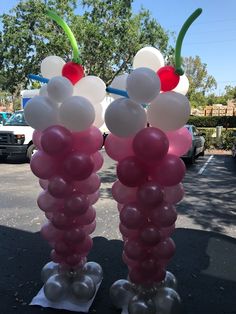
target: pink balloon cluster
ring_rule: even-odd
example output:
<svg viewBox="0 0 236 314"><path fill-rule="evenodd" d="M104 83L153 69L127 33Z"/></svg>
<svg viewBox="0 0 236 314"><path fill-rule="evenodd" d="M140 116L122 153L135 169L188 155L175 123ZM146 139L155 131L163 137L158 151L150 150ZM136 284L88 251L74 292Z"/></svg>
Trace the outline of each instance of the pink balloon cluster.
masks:
<svg viewBox="0 0 236 314"><path fill-rule="evenodd" d="M93 126L82 132L73 132L60 125L53 125L42 131L35 130L33 136L33 141L39 150L33 156L31 160L31 171L39 178L39 182L43 190L38 197L37 203L40 209L45 212L48 222L42 227L41 232L42 236L47 240L52 248L51 257L53 261L67 267L76 269L81 267L85 264L87 254L91 250L93 242L90 234L95 230L96 224L95 218L96 214L93 204L95 204L99 197L100 178L96 173L102 166L103 162L103 158L99 151L103 142L103 136L99 129Z"/></svg>
<svg viewBox="0 0 236 314"><path fill-rule="evenodd" d="M123 260L128 265L129 273L129 278L134 284L150 285L161 282L165 277L165 270L168 263L175 251L175 243L170 237L175 228L175 222L177 218L177 214L175 206L182 198L184 194L184 190L181 182L185 174L185 166L183 161L178 157L188 150L191 143L191 138L188 131L184 128L173 132L166 132L154 127L146 127L137 133L134 137L126 138L120 138L113 134L109 134L105 143L105 148L108 155L118 162L117 167L117 174L118 180L112 185L112 195L117 202L120 215L120 231L124 240Z"/></svg>

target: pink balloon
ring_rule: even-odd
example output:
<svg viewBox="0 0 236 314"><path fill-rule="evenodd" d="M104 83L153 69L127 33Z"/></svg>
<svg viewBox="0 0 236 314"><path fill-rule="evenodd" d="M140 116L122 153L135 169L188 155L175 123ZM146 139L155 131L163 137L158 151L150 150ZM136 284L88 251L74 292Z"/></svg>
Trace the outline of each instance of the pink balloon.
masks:
<svg viewBox="0 0 236 314"><path fill-rule="evenodd" d="M101 182L99 175L95 174L97 173L92 173L87 179L75 182L74 186L76 190L77 191L81 193L88 194L92 194L96 192L99 189Z"/></svg>
<svg viewBox="0 0 236 314"><path fill-rule="evenodd" d="M186 127L183 127L179 129L174 131L170 131L166 132L167 137L169 141L169 147L168 154L172 154L177 156L181 156L188 152L192 145L192 136Z"/></svg>
<svg viewBox="0 0 236 314"><path fill-rule="evenodd" d="M54 159L42 151L39 150L32 156L30 164L31 169L35 176L42 179L48 179L55 175L57 171L57 164Z"/></svg>
<svg viewBox="0 0 236 314"><path fill-rule="evenodd" d="M170 238L166 238L160 242L155 246L152 249L152 255L157 259L169 259L174 256L176 246L175 245L174 241Z"/></svg>
<svg viewBox="0 0 236 314"><path fill-rule="evenodd" d="M164 132L161 130L157 128L153 127L147 127L138 132L135 137L133 143L133 148L135 153L138 157L144 161L149 162L155 162L164 158L168 151L169 145L168 139Z"/></svg>
<svg viewBox="0 0 236 314"><path fill-rule="evenodd" d="M72 189L71 185L60 176L56 176L52 178L50 178L48 184L48 190L51 195L57 198L64 198L70 194L72 193Z"/></svg>
<svg viewBox="0 0 236 314"><path fill-rule="evenodd" d="M49 194L47 190L45 190L40 193L37 200L37 204L39 208L45 212L51 212L56 211L62 208L63 208L63 201L60 200L55 198L51 195Z"/></svg>
<svg viewBox="0 0 236 314"><path fill-rule="evenodd" d="M144 183L147 178L147 170L142 162L139 161L136 156L132 156L124 159L119 162L117 166L117 176L121 183L129 187L136 187L143 183Z"/></svg>
<svg viewBox="0 0 236 314"><path fill-rule="evenodd" d="M82 132L74 132L73 135L73 149L79 152L87 153L88 154L92 154L96 152L97 150L101 149L103 142L103 136L101 132L97 127L93 126L90 127L90 128Z"/></svg>
<svg viewBox="0 0 236 314"><path fill-rule="evenodd" d="M86 232L81 228L76 227L71 229L70 229L64 232L64 237L65 241L70 243L74 243L76 244L84 241L86 236Z"/></svg>
<svg viewBox="0 0 236 314"><path fill-rule="evenodd" d="M87 195L82 194L78 193L75 193L65 199L64 206L64 212L66 216L73 216L75 217L79 215L83 215L88 210L89 206L89 200Z"/></svg>
<svg viewBox="0 0 236 314"><path fill-rule="evenodd" d="M145 219L135 203L131 203L124 206L120 213L120 220L123 225L127 228L132 229L136 229L138 228L144 223Z"/></svg>
<svg viewBox="0 0 236 314"><path fill-rule="evenodd" d="M70 150L72 146L72 135L70 131L64 127L60 125L55 125L49 127L42 132L41 140L41 144L43 149L47 154L52 155L56 155L61 154Z"/></svg>
<svg viewBox="0 0 236 314"><path fill-rule="evenodd" d="M122 209L123 209L124 205L125 204L117 203L117 208L120 213Z"/></svg>
<svg viewBox="0 0 236 314"><path fill-rule="evenodd" d="M149 225L145 227L140 231L140 240L147 246L151 246L157 244L161 239L161 234L158 228L152 225Z"/></svg>
<svg viewBox="0 0 236 314"><path fill-rule="evenodd" d="M162 239L166 238L171 236L175 230L175 224L174 224L170 226L165 228L161 228L160 231Z"/></svg>
<svg viewBox="0 0 236 314"><path fill-rule="evenodd" d="M89 155L82 153L76 152L72 152L65 161L64 166L64 171L75 180L84 180L88 178L92 173L94 168L94 164L92 159Z"/></svg>
<svg viewBox="0 0 236 314"><path fill-rule="evenodd" d="M157 183L153 181L149 181L140 186L137 193L137 199L140 204L146 209L154 208L160 204L162 202L163 198L163 191L158 183Z"/></svg>
<svg viewBox="0 0 236 314"><path fill-rule="evenodd" d="M164 186L171 186L176 185L181 182L181 181L184 177L186 169L184 162L178 157L177 156L168 154L158 165L154 170L152 176L156 181L160 184Z"/></svg>
<svg viewBox="0 0 236 314"><path fill-rule="evenodd" d="M83 229L86 234L87 235L91 234L95 231L96 227L96 220L95 220L90 224L82 226L82 231Z"/></svg>
<svg viewBox="0 0 236 314"><path fill-rule="evenodd" d="M41 227L41 231L40 232L42 237L49 242L57 241L58 240L62 239L63 235L63 232L57 229L53 226L51 222L47 222Z"/></svg>
<svg viewBox="0 0 236 314"><path fill-rule="evenodd" d="M164 199L166 202L176 204L182 200L184 196L184 188L182 183L180 183L174 186L164 187Z"/></svg>
<svg viewBox="0 0 236 314"><path fill-rule="evenodd" d="M174 206L168 203L163 202L163 203L156 208L152 210L150 210L149 214L149 218L153 224L159 228L166 227L173 225L177 218L177 214L176 210Z"/></svg>
<svg viewBox="0 0 236 314"><path fill-rule="evenodd" d="M37 147L36 148L41 150L42 148L41 144L41 140L42 132L38 130L34 130L32 137L33 144Z"/></svg>
<svg viewBox="0 0 236 314"><path fill-rule="evenodd" d="M112 185L112 195L115 200L119 203L125 204L126 203L130 203L136 201L136 197L137 189L136 187L132 188L133 187L128 187L124 185L118 180Z"/></svg>
<svg viewBox="0 0 236 314"><path fill-rule="evenodd" d="M120 222L119 227L120 233L126 238L133 239L137 239L139 236L139 232L140 234L139 230L135 229L130 229L126 227L121 223Z"/></svg>
<svg viewBox="0 0 236 314"><path fill-rule="evenodd" d="M137 241L129 239L129 240L126 241L124 245L124 252L127 257L131 259L138 260L144 260L147 252L146 251L144 247Z"/></svg>
<svg viewBox="0 0 236 314"><path fill-rule="evenodd" d="M71 226L71 220L62 212L54 212L51 221L53 225L55 228L63 230L69 228L67 227Z"/></svg>
<svg viewBox="0 0 236 314"><path fill-rule="evenodd" d="M76 225L78 226L82 226L92 224L96 217L96 212L93 206L90 206L88 210L82 215L79 216L76 220Z"/></svg>
<svg viewBox="0 0 236 314"><path fill-rule="evenodd" d="M44 179L39 179L39 183L42 188L42 189L46 190L48 187L48 180Z"/></svg>
<svg viewBox="0 0 236 314"><path fill-rule="evenodd" d="M100 191L98 190L92 194L89 194L88 197L90 205L92 205L96 203L99 199L100 195Z"/></svg>
<svg viewBox="0 0 236 314"><path fill-rule="evenodd" d="M133 137L127 138L122 138L118 137L111 133L106 137L105 145L105 149L108 155L108 156L117 161L119 161L129 156L133 156L134 155L133 146L132 148L133 141Z"/></svg>
<svg viewBox="0 0 236 314"><path fill-rule="evenodd" d="M104 159L102 153L100 153L99 151L97 152L92 155L91 156L94 163L94 167L93 171L95 172L100 170L102 168L104 161Z"/></svg>

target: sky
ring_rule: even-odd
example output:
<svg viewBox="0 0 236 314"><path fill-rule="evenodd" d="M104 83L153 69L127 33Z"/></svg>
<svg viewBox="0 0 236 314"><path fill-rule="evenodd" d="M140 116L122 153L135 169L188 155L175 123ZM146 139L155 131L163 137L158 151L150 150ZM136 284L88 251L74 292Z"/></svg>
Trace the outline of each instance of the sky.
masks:
<svg viewBox="0 0 236 314"><path fill-rule="evenodd" d="M133 5L133 10L136 14L142 6L150 11L152 15L160 24L165 30L174 31L177 35L186 19L198 8L204 9L202 13L189 29L184 39L182 49L182 56L189 57L199 55L202 62L207 64L207 68L208 74L213 76L217 82L217 89L212 91L217 95L223 94L225 85L236 86L236 0L168 0L164 1L158 0L134 0ZM0 0L0 14L6 13L20 1L14 0Z"/></svg>

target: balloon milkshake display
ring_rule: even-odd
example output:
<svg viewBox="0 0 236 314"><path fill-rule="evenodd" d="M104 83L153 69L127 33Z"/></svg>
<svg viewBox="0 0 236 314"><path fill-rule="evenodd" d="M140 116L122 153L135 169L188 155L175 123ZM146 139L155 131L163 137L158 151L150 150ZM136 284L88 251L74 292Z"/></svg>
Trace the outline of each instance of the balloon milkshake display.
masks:
<svg viewBox="0 0 236 314"><path fill-rule="evenodd" d="M39 178L39 182L43 190L40 194L37 201L39 208L44 212L48 220L41 230L41 234L49 243L52 248L51 255L52 262L45 265L42 270L42 279L44 284L41 294L46 301L46 306L75 310L83 310L87 311L102 280L102 269L100 265L94 262L87 262L87 256L93 245L91 234L96 228L96 212L94 206L99 197L100 177L95 173L102 167L103 159L99 151L103 142L103 136L99 128L104 122L101 115L100 104L106 94L106 87L103 81L95 76L84 76L83 68L78 57L77 45L68 25L53 12L49 11L48 15L60 25L67 33L74 47L73 51L74 55L73 61L66 63L59 57L51 56L44 59L41 65L41 74L50 81L40 89L40 95L28 101L24 111L26 121L35 129L33 137L33 141L38 150L32 157L30 165L33 173ZM76 308L81 304L89 304L87 308Z"/></svg>
<svg viewBox="0 0 236 314"><path fill-rule="evenodd" d="M175 252L175 244L171 237L174 230L177 213L175 206L183 197L184 191L182 183L185 173L185 165L180 157L191 147L192 140L189 131L184 127L190 117L190 105L186 95L188 88L188 81L180 66L180 51L183 38L189 26L201 13L201 9L197 9L189 18L183 26L177 39L175 67L164 65L164 59L161 54L156 48L150 47L142 48L134 57L132 72L115 78L111 85L112 88L122 89L127 93L127 97L118 96L108 107L105 113L105 121L110 133L105 142L105 148L108 155L117 162L117 180L112 187L112 195L117 202L120 218L120 231L124 240L123 261L128 265L128 278L116 281L110 288L110 297L117 308L122 309L122 313L135 314L175 314L180 312L180 298L176 290L176 277L165 269Z"/></svg>

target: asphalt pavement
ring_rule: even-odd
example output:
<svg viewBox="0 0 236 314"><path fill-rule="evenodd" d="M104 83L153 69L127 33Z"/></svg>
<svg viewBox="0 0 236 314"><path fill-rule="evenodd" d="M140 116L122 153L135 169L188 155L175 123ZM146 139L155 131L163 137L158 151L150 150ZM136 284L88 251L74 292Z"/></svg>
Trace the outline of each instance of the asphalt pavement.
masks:
<svg viewBox="0 0 236 314"><path fill-rule="evenodd" d="M217 156L206 155L205 157L200 157L195 165L187 165L187 171L184 181L186 194L184 200L176 207L179 214L173 239L176 243L177 251L168 268L176 276L179 283L179 293L183 302L183 314L231 314L236 313L236 301L235 296L236 284L236 162L229 156L223 155ZM48 309L28 305L41 287L40 276L40 271L43 265L49 261L49 247L39 234L40 227L45 220L43 213L37 208L36 201L40 189L37 180L30 171L29 165L23 161L12 160L0 165L0 263L1 267L0 286L0 314L20 313L66 313L65 311ZM127 266L121 261L121 256L123 244L118 229L119 220L115 202L111 199L111 186L115 179L115 165L104 153L105 161L103 169L100 173L102 180L101 197L96 206L97 210L97 228L94 234L94 245L88 259L95 261L102 265L104 272L104 279L89 313L120 313L111 306L109 298L109 287L115 280L127 277Z"/></svg>

